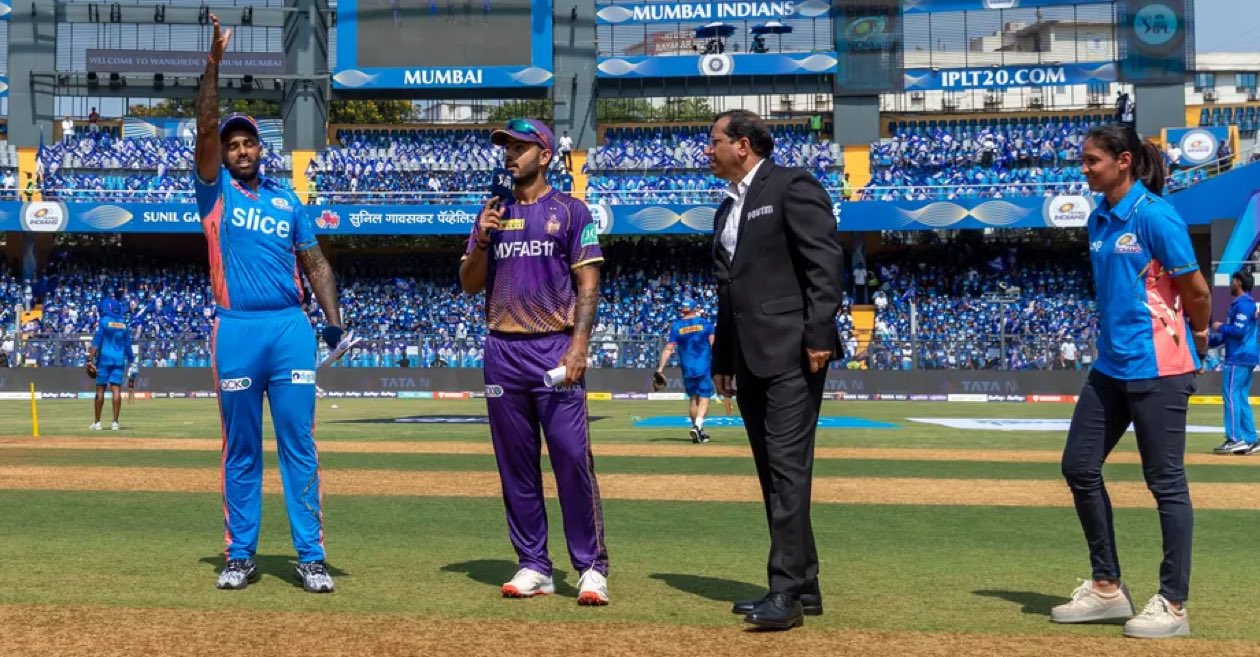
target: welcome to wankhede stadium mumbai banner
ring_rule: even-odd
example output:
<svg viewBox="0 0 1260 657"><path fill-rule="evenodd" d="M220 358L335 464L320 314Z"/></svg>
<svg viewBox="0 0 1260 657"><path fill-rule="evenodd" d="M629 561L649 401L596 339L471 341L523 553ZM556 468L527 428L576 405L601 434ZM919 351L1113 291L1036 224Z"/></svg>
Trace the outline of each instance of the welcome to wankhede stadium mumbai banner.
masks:
<svg viewBox="0 0 1260 657"><path fill-rule="evenodd" d="M719 21L739 21L752 20L761 21L824 18L830 14L830 2L826 0L774 0L752 1L725 0L710 2L668 2L599 4L596 11L597 25L621 25L666 22L705 23Z"/></svg>
<svg viewBox="0 0 1260 657"><path fill-rule="evenodd" d="M906 91L958 91L1020 87L1067 86L1094 83L1110 83L1118 80L1118 70L1115 62L1089 62L1084 63L996 67L929 69L909 69L904 72L904 86Z"/></svg>

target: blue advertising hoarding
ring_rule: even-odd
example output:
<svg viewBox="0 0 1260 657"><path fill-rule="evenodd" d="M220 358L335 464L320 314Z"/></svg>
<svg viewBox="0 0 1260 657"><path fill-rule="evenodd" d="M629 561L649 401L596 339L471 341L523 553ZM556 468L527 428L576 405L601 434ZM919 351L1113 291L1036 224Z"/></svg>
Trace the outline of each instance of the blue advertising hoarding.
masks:
<svg viewBox="0 0 1260 657"><path fill-rule="evenodd" d="M756 1L734 0L720 0L711 2L664 2L601 4L597 7L596 16L598 25L622 25L667 22L689 22L706 23L715 21L756 20L770 21L776 20L826 17L830 10L830 0L768 0Z"/></svg>
<svg viewBox="0 0 1260 657"><path fill-rule="evenodd" d="M1193 128L1187 127L1166 129L1164 143L1176 144L1182 153L1178 165L1189 167L1204 165L1216 159L1216 154L1221 143L1230 141L1230 129L1226 126L1216 126L1214 127L1199 127Z"/></svg>
<svg viewBox="0 0 1260 657"><path fill-rule="evenodd" d="M1183 82L1193 57L1193 4L1185 0L1120 0L1117 5L1117 21L1119 41L1120 78L1126 82L1160 84L1179 84Z"/></svg>
<svg viewBox="0 0 1260 657"><path fill-rule="evenodd" d="M554 82L552 0L497 0L481 2L445 3L385 3L374 0L339 0L337 10L336 68L332 77L335 89L456 89L550 87Z"/></svg>
<svg viewBox="0 0 1260 657"><path fill-rule="evenodd" d="M836 73L836 52L825 52L786 54L729 54L599 57L597 65L597 77L609 78L700 77L742 75L803 75Z"/></svg>
<svg viewBox="0 0 1260 657"><path fill-rule="evenodd" d="M832 211L840 231L928 230L1002 228L1082 228L1099 199L1091 194L1065 194L1052 197L968 198L949 201L875 201L833 202ZM114 204L0 201L0 231L83 232L198 233L201 229L195 204ZM320 234L353 235L468 235L481 205L337 205L333 206L306 206ZM601 235L711 234L717 205L591 205L589 210ZM1217 219L1238 218L1253 195L1260 187L1260 163L1239 167L1166 197L1189 225L1208 224Z"/></svg>
<svg viewBox="0 0 1260 657"><path fill-rule="evenodd" d="M11 0L0 0L0 21L10 21L12 11L11 6Z"/></svg>
<svg viewBox="0 0 1260 657"><path fill-rule="evenodd" d="M0 75L0 98L7 97L9 88L7 76Z"/></svg>
<svg viewBox="0 0 1260 657"><path fill-rule="evenodd" d="M1115 0L903 0L903 10L905 14L969 11L977 11L989 9L1018 9L1077 4L1107 4Z"/></svg>
<svg viewBox="0 0 1260 657"><path fill-rule="evenodd" d="M1117 65L1113 62L1089 62L1068 64L972 68L938 69L909 69L904 72L905 91L958 91L1020 87L1066 86L1094 83L1109 83L1117 81Z"/></svg>

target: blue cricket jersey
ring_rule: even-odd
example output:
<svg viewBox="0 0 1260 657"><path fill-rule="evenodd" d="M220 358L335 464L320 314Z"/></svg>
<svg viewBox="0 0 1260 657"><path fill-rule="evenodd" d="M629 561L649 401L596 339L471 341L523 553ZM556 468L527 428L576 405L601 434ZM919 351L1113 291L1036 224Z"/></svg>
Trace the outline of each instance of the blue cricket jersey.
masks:
<svg viewBox="0 0 1260 657"><path fill-rule="evenodd" d="M97 351L97 357L96 364L101 367L119 367L130 364L133 358L131 346L131 338L129 326L121 317L103 316L100 320L91 344Z"/></svg>
<svg viewBox="0 0 1260 657"><path fill-rule="evenodd" d="M1243 293L1231 303L1228 313L1229 321L1221 325L1219 334L1211 339L1209 345L1213 347L1224 345L1226 354L1224 362L1228 365L1253 367L1260 363L1260 347L1257 343L1257 305L1248 293Z"/></svg>
<svg viewBox="0 0 1260 657"><path fill-rule="evenodd" d="M208 244L212 286L216 302L222 308L230 310L259 311L281 310L300 306L303 294L296 253L318 246L314 226L295 194L275 179L263 177L256 192L234 179L225 167L221 167L217 180L209 185L195 175L198 210Z"/></svg>
<svg viewBox="0 0 1260 657"><path fill-rule="evenodd" d="M714 327L707 319L698 316L690 319L679 319L673 322L669 336L669 342L676 345L682 371L685 378L710 376L711 364L711 348L710 339L714 334Z"/></svg>
<svg viewBox="0 0 1260 657"><path fill-rule="evenodd" d="M1100 317L1100 332L1097 343L1098 355L1094 368L1103 374L1122 380L1140 380L1195 372L1199 365L1193 346L1188 323L1174 278L1199 269L1186 225L1173 208L1163 199L1153 194L1139 181L1135 181L1132 188L1113 209L1105 199L1088 219L1088 235Z"/></svg>

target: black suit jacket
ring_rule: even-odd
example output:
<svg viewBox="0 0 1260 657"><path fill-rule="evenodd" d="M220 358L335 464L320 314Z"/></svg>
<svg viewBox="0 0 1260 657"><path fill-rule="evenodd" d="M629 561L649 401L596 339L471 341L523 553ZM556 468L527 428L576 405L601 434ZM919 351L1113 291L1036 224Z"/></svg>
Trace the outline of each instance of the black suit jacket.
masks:
<svg viewBox="0 0 1260 657"><path fill-rule="evenodd" d="M804 349L828 350L838 357L841 344L834 319L841 304L843 257L829 195L814 177L802 169L780 167L767 160L762 163L748 189L740 217L728 217L733 201L729 198L720 206L715 217L714 250L719 305L712 364L712 373L734 375L740 362L756 377L771 377L804 366ZM727 221L741 221L733 261L719 240Z"/></svg>

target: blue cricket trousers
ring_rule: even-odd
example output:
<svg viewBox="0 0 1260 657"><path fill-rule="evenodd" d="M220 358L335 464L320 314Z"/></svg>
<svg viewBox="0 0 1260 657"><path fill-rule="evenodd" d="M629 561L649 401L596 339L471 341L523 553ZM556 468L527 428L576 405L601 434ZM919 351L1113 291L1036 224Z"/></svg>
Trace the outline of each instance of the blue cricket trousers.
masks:
<svg viewBox="0 0 1260 657"><path fill-rule="evenodd" d="M1225 364L1222 373L1222 395L1225 407L1224 413L1225 433L1228 440L1254 444L1257 438L1253 415L1249 400L1249 394L1253 373L1253 366Z"/></svg>
<svg viewBox="0 0 1260 657"><path fill-rule="evenodd" d="M262 508L263 454L262 443L262 395L267 395L277 440L279 464L293 543L300 563L324 559L322 505L318 459L313 433L316 395L315 380L315 341L313 329L300 307L277 311L238 311L219 308L213 335L214 366L223 431L222 469L226 551L228 559L252 558L257 550Z"/></svg>

